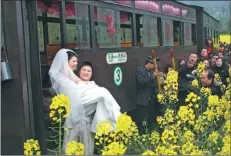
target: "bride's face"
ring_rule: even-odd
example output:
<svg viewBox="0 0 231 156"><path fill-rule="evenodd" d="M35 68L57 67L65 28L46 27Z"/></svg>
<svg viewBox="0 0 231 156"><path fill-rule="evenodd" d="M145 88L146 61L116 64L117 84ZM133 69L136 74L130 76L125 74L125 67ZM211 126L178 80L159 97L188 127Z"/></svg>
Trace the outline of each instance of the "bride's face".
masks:
<svg viewBox="0 0 231 156"><path fill-rule="evenodd" d="M68 62L69 67L73 70L76 70L78 62L78 61L77 57L73 56Z"/></svg>
<svg viewBox="0 0 231 156"><path fill-rule="evenodd" d="M84 66L80 69L79 76L80 74L80 79L82 79L84 81L89 81L92 75L92 68L89 66Z"/></svg>

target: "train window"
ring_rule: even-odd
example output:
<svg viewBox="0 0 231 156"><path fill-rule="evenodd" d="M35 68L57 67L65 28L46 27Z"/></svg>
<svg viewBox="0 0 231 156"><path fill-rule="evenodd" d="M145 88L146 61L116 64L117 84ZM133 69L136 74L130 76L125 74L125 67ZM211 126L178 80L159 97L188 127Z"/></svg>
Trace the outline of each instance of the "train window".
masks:
<svg viewBox="0 0 231 156"><path fill-rule="evenodd" d="M131 47L132 45L132 14L127 12L120 11L120 31L121 43L121 47Z"/></svg>
<svg viewBox="0 0 231 156"><path fill-rule="evenodd" d="M193 45L196 45L197 40L196 37L196 24L192 24L192 30L191 28L192 32L192 41Z"/></svg>
<svg viewBox="0 0 231 156"><path fill-rule="evenodd" d="M211 37L210 31L211 32L209 27L208 29L207 27L207 38Z"/></svg>
<svg viewBox="0 0 231 156"><path fill-rule="evenodd" d="M162 46L163 45L162 42L162 36L161 31L162 33L162 27L161 18L158 17L157 20L157 25L158 29L157 27L158 31L158 46Z"/></svg>
<svg viewBox="0 0 231 156"><path fill-rule="evenodd" d="M162 19L162 30L163 36L162 34L163 38L163 46L173 46L173 21L171 20L166 19Z"/></svg>
<svg viewBox="0 0 231 156"><path fill-rule="evenodd" d="M75 25L66 23L67 33L67 43L70 44L75 44L76 45L77 38L76 35L76 26Z"/></svg>
<svg viewBox="0 0 231 156"><path fill-rule="evenodd" d="M54 23L48 22L48 40L49 44L59 44L61 43L60 32L60 23Z"/></svg>
<svg viewBox="0 0 231 156"><path fill-rule="evenodd" d="M136 45L142 47L143 45L143 37L144 39L143 35L144 37L143 32L143 17L144 19L143 15L137 14L136 15L136 30L137 36L136 34L137 40L137 41Z"/></svg>
<svg viewBox="0 0 231 156"><path fill-rule="evenodd" d="M211 36L209 37L213 38L214 33L213 35L213 29L211 29Z"/></svg>
<svg viewBox="0 0 231 156"><path fill-rule="evenodd" d="M38 21L37 24L38 33L39 47L39 51L41 52L45 52L44 49L44 37L43 22L42 21Z"/></svg>
<svg viewBox="0 0 231 156"><path fill-rule="evenodd" d="M219 42L219 33L220 32L216 31L216 35L217 43Z"/></svg>
<svg viewBox="0 0 231 156"><path fill-rule="evenodd" d="M86 48L90 48L90 36L89 17L89 6L81 4L68 2L70 3L66 3L66 23L67 31L67 42L69 47L72 48L74 47L79 49Z"/></svg>
<svg viewBox="0 0 231 156"><path fill-rule="evenodd" d="M120 44L121 40L119 26L120 28L119 13L120 12L110 9L95 7L94 14L95 12L94 16L96 29L96 36L97 38L96 43L97 47L102 48L114 48L122 46Z"/></svg>
<svg viewBox="0 0 231 156"><path fill-rule="evenodd" d="M157 17L148 16L144 15L136 14L136 24L137 32L137 46L152 47L161 45L160 44L159 40L160 42L158 31L159 33L159 27L158 22L160 22Z"/></svg>
<svg viewBox="0 0 231 156"><path fill-rule="evenodd" d="M173 31L174 39L174 46L178 46L182 44L180 42L181 40L181 36L180 38L181 34L180 36L181 32L180 34L181 30L181 22L177 21L173 21L173 29L174 33Z"/></svg>
<svg viewBox="0 0 231 156"><path fill-rule="evenodd" d="M143 34L144 32L143 42L145 47L149 47L158 46L158 31L157 22L157 18L149 16L144 16L143 21Z"/></svg>
<svg viewBox="0 0 231 156"><path fill-rule="evenodd" d="M95 29L96 35L96 43L97 47L102 48L106 48L127 47L131 47L132 45L132 13L103 8L95 7L94 10L94 15L96 30Z"/></svg>
<svg viewBox="0 0 231 156"><path fill-rule="evenodd" d="M211 38L213 38L214 37L213 30L212 28L211 30Z"/></svg>
<svg viewBox="0 0 231 156"><path fill-rule="evenodd" d="M196 19L196 11L190 8L182 8L182 12L181 10L182 16L183 18Z"/></svg>
<svg viewBox="0 0 231 156"><path fill-rule="evenodd" d="M184 23L184 45L192 45L192 33L191 28L192 30L192 25L189 23Z"/></svg>
<svg viewBox="0 0 231 156"><path fill-rule="evenodd" d="M208 39L207 38L207 29L208 28L204 27L204 40Z"/></svg>
<svg viewBox="0 0 231 156"><path fill-rule="evenodd" d="M217 38L216 30L214 30L214 43L218 43Z"/></svg>
<svg viewBox="0 0 231 156"><path fill-rule="evenodd" d="M48 44L61 44L60 25L59 19L60 21L59 14L59 3L54 1L50 2L52 3L49 7L47 11L47 16L46 20L49 22L47 22L48 30Z"/></svg>

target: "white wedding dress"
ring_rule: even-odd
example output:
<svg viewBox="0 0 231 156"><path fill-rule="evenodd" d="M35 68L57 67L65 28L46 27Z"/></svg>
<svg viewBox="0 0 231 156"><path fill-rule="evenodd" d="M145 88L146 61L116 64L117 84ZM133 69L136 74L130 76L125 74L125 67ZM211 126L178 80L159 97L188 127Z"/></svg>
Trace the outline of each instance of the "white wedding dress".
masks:
<svg viewBox="0 0 231 156"><path fill-rule="evenodd" d="M113 126L115 126L117 118L121 114L119 105L118 104L114 98L110 93L108 90L103 87L98 87L100 86L96 85L94 81L90 81L86 82L79 82L79 83L76 87L76 92L75 90L76 98L78 97L78 101L75 101L79 104L83 105L85 114L85 117L91 115L94 111L95 113L92 121L90 130L95 133L96 131L96 125L100 123L100 121L108 120L112 122ZM71 128L75 123L75 119L72 119L69 117L66 124L67 128ZM79 107L75 108L75 105L71 107L73 112L74 111ZM73 115L72 113L72 118L75 118L74 113ZM78 116L78 114L75 114L76 115Z"/></svg>
<svg viewBox="0 0 231 156"><path fill-rule="evenodd" d="M108 90L103 87L96 85L94 81L80 81L77 85L74 81L76 77L75 75L68 65L68 56L66 52L72 50L66 49L61 49L56 55L52 63L49 73L53 88L57 94L63 94L69 97L70 101L71 109L71 114L67 118L64 126L68 129L64 135L64 143L63 148L66 149L67 143L73 140L77 140L85 144L85 154L93 154L94 141L91 132L96 132L96 125L102 121L109 120L115 129L116 122L118 117L121 113L120 111L120 107L114 98Z"/></svg>

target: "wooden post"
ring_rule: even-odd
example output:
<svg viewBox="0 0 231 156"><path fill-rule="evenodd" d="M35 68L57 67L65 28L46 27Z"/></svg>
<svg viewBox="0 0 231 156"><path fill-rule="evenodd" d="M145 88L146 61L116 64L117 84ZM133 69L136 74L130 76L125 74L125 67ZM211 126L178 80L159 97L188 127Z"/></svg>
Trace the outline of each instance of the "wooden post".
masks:
<svg viewBox="0 0 231 156"><path fill-rule="evenodd" d="M170 49L170 52L171 64L173 68L173 70L176 70L176 65L174 56L173 49Z"/></svg>
<svg viewBox="0 0 231 156"><path fill-rule="evenodd" d="M159 72L158 71L158 68L156 59L155 50L152 50L153 63L154 65L155 71ZM157 75L157 82L158 92L161 93L162 93L161 87L160 84L160 77L161 76Z"/></svg>

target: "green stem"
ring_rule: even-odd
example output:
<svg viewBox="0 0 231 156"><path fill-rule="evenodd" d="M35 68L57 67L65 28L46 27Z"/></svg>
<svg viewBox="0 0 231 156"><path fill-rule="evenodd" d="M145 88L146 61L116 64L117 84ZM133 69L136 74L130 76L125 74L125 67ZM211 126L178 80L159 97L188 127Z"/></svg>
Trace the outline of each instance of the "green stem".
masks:
<svg viewBox="0 0 231 156"><path fill-rule="evenodd" d="M62 124L61 119L61 113L59 116L60 119L59 124L59 155L61 156L62 154L62 144L61 146L62 138L62 133L61 128Z"/></svg>

